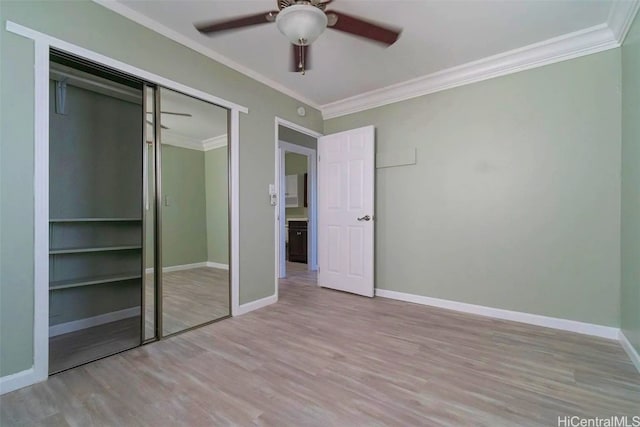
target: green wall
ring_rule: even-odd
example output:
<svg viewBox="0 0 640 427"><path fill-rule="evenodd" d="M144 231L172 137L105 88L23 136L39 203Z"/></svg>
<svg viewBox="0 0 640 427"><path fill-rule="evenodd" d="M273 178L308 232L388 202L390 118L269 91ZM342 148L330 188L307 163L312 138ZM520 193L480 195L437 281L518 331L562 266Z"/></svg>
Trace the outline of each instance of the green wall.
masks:
<svg viewBox="0 0 640 427"><path fill-rule="evenodd" d="M2 56L0 62L0 153L0 377L26 369L32 365L33 343L33 243L34 239L33 186L34 131L32 121L34 106L33 87L34 76L33 65L34 47L32 42L0 30L0 47ZM5 6L3 2L0 6L0 14L4 11ZM21 126L10 125L22 122ZM24 119L31 117L31 121Z"/></svg>
<svg viewBox="0 0 640 427"><path fill-rule="evenodd" d="M622 191L621 256L622 277L621 300L621 327L625 335L639 353L640 351L640 18L637 16L622 47Z"/></svg>
<svg viewBox="0 0 640 427"><path fill-rule="evenodd" d="M5 31L6 19L214 95L248 107L250 114L240 116L240 273L240 303L245 303L274 294L274 256L273 208L267 196L267 183L273 183L274 163L264 160L274 158L274 120L277 116L321 132L323 124L320 112L305 104L307 115L302 119L295 112L301 103L94 3L87 1L4 1L0 2L1 90L0 143L0 231L2 238L0 245L0 377L27 369L33 365L33 197L34 52L34 42Z"/></svg>
<svg viewBox="0 0 640 427"><path fill-rule="evenodd" d="M207 261L207 222L205 180L205 152L163 144L161 153L162 201L162 253L163 267L182 265L203 262ZM169 203L167 207L166 201L168 196Z"/></svg>
<svg viewBox="0 0 640 427"><path fill-rule="evenodd" d="M616 49L429 95L325 121L325 134L375 124L377 152L417 148L417 165L376 170L376 287L384 289L611 326L620 324L620 108L620 49Z"/></svg>
<svg viewBox="0 0 640 427"><path fill-rule="evenodd" d="M208 261L223 264L229 264L228 206L229 195L228 176L228 151L226 146L205 152L205 173L207 228L207 245Z"/></svg>
<svg viewBox="0 0 640 427"><path fill-rule="evenodd" d="M307 173L307 157L300 154L287 152L285 155L285 175L300 174ZM308 208L302 207L295 208L285 208L286 218L308 218Z"/></svg>

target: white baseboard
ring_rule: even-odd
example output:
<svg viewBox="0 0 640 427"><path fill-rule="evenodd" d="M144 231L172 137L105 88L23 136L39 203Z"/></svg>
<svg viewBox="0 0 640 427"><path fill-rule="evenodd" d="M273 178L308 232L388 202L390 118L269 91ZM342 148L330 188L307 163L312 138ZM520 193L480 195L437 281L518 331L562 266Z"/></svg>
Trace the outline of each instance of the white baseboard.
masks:
<svg viewBox="0 0 640 427"><path fill-rule="evenodd" d="M34 369L33 367L26 370L2 377L0 379L0 395L31 385L42 380L38 380Z"/></svg>
<svg viewBox="0 0 640 427"><path fill-rule="evenodd" d="M638 352L624 334L622 330L619 333L619 339L622 346L630 358L635 367L640 373L640 355Z"/></svg>
<svg viewBox="0 0 640 427"><path fill-rule="evenodd" d="M229 270L229 266L230 265L207 261L203 262L188 264L165 267L162 270L164 273L177 271L188 270L192 269L205 267L216 268L220 269ZM152 268L146 268L145 271L146 274L151 274L155 270Z"/></svg>
<svg viewBox="0 0 640 427"><path fill-rule="evenodd" d="M140 307L133 307L96 316L77 320L56 325L49 327L49 336L52 337L92 327L120 320L132 317L139 316L141 312Z"/></svg>
<svg viewBox="0 0 640 427"><path fill-rule="evenodd" d="M208 261L207 263L206 261L206 266L210 268L214 268L226 270L229 270L229 265L215 262Z"/></svg>
<svg viewBox="0 0 640 427"><path fill-rule="evenodd" d="M578 321L556 318L533 314L489 307L435 298L412 294L380 289L376 289L375 295L382 297L425 305L432 306L499 319L507 320L567 331L610 339L619 340L619 329L615 327L611 327L587 323Z"/></svg>
<svg viewBox="0 0 640 427"><path fill-rule="evenodd" d="M277 302L277 295L274 295L267 297L254 301L240 305L236 313L233 313L234 316L239 316L264 307Z"/></svg>

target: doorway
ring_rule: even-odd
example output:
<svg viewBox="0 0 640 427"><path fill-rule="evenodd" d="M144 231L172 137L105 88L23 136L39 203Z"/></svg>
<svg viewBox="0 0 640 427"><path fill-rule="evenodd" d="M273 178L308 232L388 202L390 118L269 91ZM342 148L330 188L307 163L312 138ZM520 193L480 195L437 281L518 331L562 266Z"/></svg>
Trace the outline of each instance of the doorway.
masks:
<svg viewBox="0 0 640 427"><path fill-rule="evenodd" d="M275 224L276 248L276 295L280 279L289 278L293 275L306 275L317 270L317 138L322 135L294 124L277 118L276 123L276 195Z"/></svg>

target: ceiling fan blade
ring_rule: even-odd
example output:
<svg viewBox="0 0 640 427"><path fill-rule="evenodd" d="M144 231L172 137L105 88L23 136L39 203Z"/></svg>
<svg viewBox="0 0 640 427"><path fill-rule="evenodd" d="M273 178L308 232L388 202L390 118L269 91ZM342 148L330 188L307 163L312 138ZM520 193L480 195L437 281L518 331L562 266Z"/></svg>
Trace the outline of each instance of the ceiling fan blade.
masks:
<svg viewBox="0 0 640 427"><path fill-rule="evenodd" d="M178 116L187 117L192 117L192 114L188 113L171 112L165 111L161 111L161 114L165 114ZM153 114L153 112L147 112L147 114Z"/></svg>
<svg viewBox="0 0 640 427"><path fill-rule="evenodd" d="M164 114L177 116L188 117L192 117L192 114L188 113L173 112L165 111L161 111L161 114Z"/></svg>
<svg viewBox="0 0 640 427"><path fill-rule="evenodd" d="M366 21L343 13L332 11L327 11L328 22L328 27L372 40L390 46L397 40L401 32L400 29L384 26L371 22Z"/></svg>
<svg viewBox="0 0 640 427"><path fill-rule="evenodd" d="M204 34L208 34L218 32L236 29L244 27L274 22L278 11L270 11L263 13L234 18L226 20L215 21L198 24L194 24L195 28L200 32Z"/></svg>
<svg viewBox="0 0 640 427"><path fill-rule="evenodd" d="M146 123L152 126L154 125L152 121L147 120ZM168 130L169 128L161 124L161 129Z"/></svg>
<svg viewBox="0 0 640 427"><path fill-rule="evenodd" d="M292 44L291 47L292 54L291 57L291 62L290 71L295 72L302 72L311 69L310 46L308 45L303 46Z"/></svg>

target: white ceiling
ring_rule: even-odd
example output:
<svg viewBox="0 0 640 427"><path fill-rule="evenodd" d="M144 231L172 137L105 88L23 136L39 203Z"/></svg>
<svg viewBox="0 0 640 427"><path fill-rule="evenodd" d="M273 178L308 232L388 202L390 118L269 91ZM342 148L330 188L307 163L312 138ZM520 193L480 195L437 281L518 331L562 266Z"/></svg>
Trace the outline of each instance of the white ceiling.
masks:
<svg viewBox="0 0 640 427"><path fill-rule="evenodd" d="M127 11L150 24L151 20L185 40L223 56L266 81L316 105L320 106L505 52L596 26L603 27L608 21L613 3L627 0L336 0L328 8L404 28L397 44L385 49L374 43L343 33L329 29L314 43L312 68L305 76L289 72L290 46L272 23L207 37L195 30L193 23L209 19L216 20L277 9L276 0L119 0L118 7L106 6L120 12Z"/></svg>

